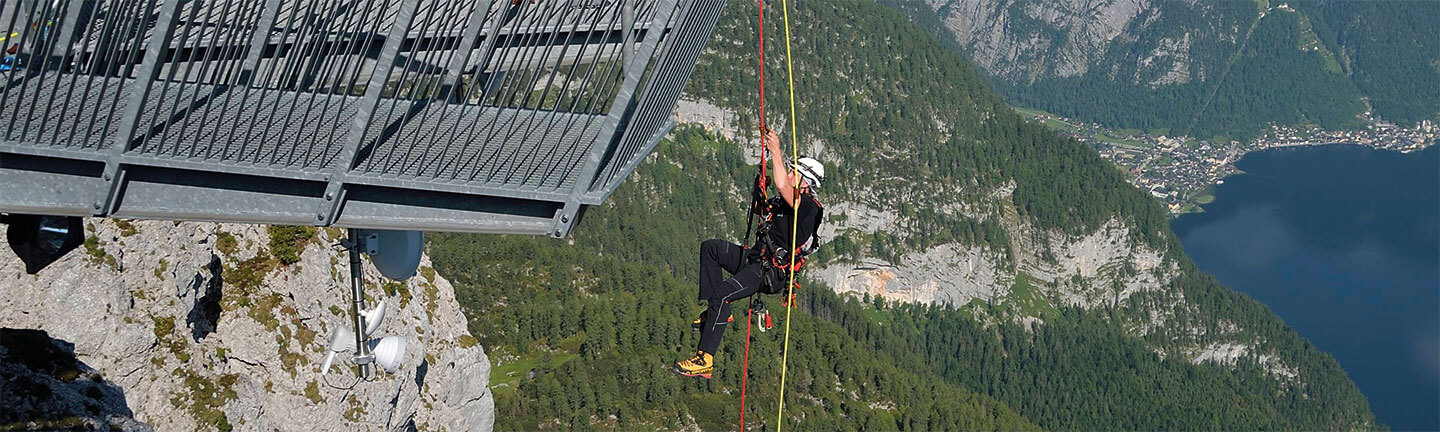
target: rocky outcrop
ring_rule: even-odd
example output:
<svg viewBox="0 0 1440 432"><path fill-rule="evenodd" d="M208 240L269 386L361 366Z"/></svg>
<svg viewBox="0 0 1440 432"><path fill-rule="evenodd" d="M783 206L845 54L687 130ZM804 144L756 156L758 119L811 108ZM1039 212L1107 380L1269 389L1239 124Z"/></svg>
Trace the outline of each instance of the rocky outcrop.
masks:
<svg viewBox="0 0 1440 432"><path fill-rule="evenodd" d="M993 74L1011 79L1032 81L1041 77L1069 77L1083 75L1104 55L1112 44L1150 4L1150 0L1074 0L1037 2L1008 0L926 0L941 14L941 18L954 33L961 44L971 48L972 60Z"/></svg>
<svg viewBox="0 0 1440 432"><path fill-rule="evenodd" d="M1122 82L1150 88L1200 82L1208 78L1205 68L1234 50L1245 30L1236 20L1255 19L1259 10L1248 16L1236 15L1236 8L1221 10L1206 2L1134 0L925 0L978 66L995 76L1016 85L1032 84L1044 80L1100 75L1104 80ZM1195 58L1203 50L1209 57Z"/></svg>
<svg viewBox="0 0 1440 432"><path fill-rule="evenodd" d="M1064 303L1089 308L1116 304L1143 290L1156 290L1168 282L1179 273L1173 262L1167 262L1163 253L1132 241L1131 228L1119 221L1112 220L1098 229L1085 235L1071 237L1058 233L1049 233L1037 240L1032 236L1016 236L1021 246L1019 269L1036 280L1050 294L1061 299Z"/></svg>
<svg viewBox="0 0 1440 432"><path fill-rule="evenodd" d="M338 240L339 230L291 229L276 231L253 225L90 220L86 245L35 276L24 274L22 264L10 254L0 254L0 328L44 329L49 336L73 345L74 356L93 371L95 378L114 385L134 419L162 430L489 430L493 421L493 399L488 387L490 362L469 332L450 285L423 262L420 275L402 283L386 282L367 264L368 297L387 300L387 317L378 334L404 337L407 349L399 371L361 382L349 366L335 366L328 377L320 373L320 364L330 330L347 322L348 270L343 253L330 245Z"/></svg>
<svg viewBox="0 0 1440 432"><path fill-rule="evenodd" d="M0 391L0 430L36 430L67 429L135 431L150 431L154 428L134 420L120 389L103 378L98 372L75 357L72 344L52 338L42 330L0 328Z"/></svg>

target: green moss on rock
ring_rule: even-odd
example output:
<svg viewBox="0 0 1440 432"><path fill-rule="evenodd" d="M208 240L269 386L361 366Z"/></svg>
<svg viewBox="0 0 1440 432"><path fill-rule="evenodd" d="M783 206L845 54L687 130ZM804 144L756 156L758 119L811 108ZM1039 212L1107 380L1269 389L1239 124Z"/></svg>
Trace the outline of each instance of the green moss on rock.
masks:
<svg viewBox="0 0 1440 432"><path fill-rule="evenodd" d="M284 226L274 225L267 228L270 237L269 248L282 265L289 265L299 262L302 254L306 248L315 238L317 231L316 227L296 226Z"/></svg>

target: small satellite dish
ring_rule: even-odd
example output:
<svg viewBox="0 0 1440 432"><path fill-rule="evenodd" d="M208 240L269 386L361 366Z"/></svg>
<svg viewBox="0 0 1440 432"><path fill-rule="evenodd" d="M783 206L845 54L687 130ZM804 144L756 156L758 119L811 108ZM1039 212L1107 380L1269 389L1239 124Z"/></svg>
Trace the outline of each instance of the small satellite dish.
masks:
<svg viewBox="0 0 1440 432"><path fill-rule="evenodd" d="M382 298L374 308L359 312L365 323L364 334L367 338L377 330L384 318L386 309L386 303Z"/></svg>
<svg viewBox="0 0 1440 432"><path fill-rule="evenodd" d="M402 281L414 276L417 272L424 246L423 232L414 231L371 230L359 230L359 237L363 244L362 250L371 256L371 260L382 275L398 281Z"/></svg>
<svg viewBox="0 0 1440 432"><path fill-rule="evenodd" d="M377 341L372 340L373 347L372 351L376 362L386 373L395 373L403 358L405 350L405 342L404 338L397 336L387 336Z"/></svg>

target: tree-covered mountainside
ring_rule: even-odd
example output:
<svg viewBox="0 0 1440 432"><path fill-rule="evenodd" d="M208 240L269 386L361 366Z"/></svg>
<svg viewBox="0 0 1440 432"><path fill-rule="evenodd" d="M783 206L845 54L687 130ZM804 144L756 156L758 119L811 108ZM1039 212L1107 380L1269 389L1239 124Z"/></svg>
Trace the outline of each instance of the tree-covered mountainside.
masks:
<svg viewBox="0 0 1440 432"><path fill-rule="evenodd" d="M1065 306L1043 313L1043 325L1003 319L1021 312L1004 305L973 305L958 309L913 305L888 305L867 298L841 297L816 281L805 281L799 309L794 311L787 394L787 428L822 430L1123 429L1134 430L1217 429L1231 430L1364 428L1373 422L1359 393L1330 358L1282 327L1277 329L1302 352L1284 352L1302 384L1280 379L1254 361L1234 365L1193 364L1117 327L1129 307L1095 312ZM452 280L476 335L498 361L493 378L499 430L531 430L551 425L566 429L682 428L694 424L706 430L732 429L738 416L743 327L733 327L717 357L717 378L707 381L678 377L667 368L691 350L698 337L687 322L701 308L695 300L697 242L712 236L739 238L744 224L733 191L753 167L743 165L737 146L686 126L658 149L659 157L644 164L609 204L592 210L571 242L529 237L437 234L430 241L436 269ZM753 342L747 418L753 427L773 423L778 392L780 331L757 333ZM1242 307L1251 305L1232 293L1211 301ZM1262 307L1250 311L1255 322L1278 322ZM778 321L784 317L776 298L766 298Z"/></svg>
<svg viewBox="0 0 1440 432"><path fill-rule="evenodd" d="M1316 124L1333 130L1361 126L1367 98L1376 116L1405 125L1440 116L1440 29L1432 24L1440 19L1440 4L1429 2L1380 2L1337 0L1186 2L1165 1L1083 2L1072 0L969 2L952 0L890 0L885 2L928 28L945 28L988 73L998 89L1010 102L1118 128L1131 128L1163 134L1244 139L1257 135L1271 122L1293 125Z"/></svg>
<svg viewBox="0 0 1440 432"><path fill-rule="evenodd" d="M820 280L807 280L793 318L785 427L809 430L1098 429L1162 430L1365 429L1376 427L1365 400L1333 358L1306 342L1261 304L1202 275L1183 255L1161 208L1081 144L1024 121L985 86L983 77L944 44L891 9L866 0L791 2L801 144L831 168L820 198L831 208L868 208L885 214L883 226L858 224L860 213L828 212L831 224L846 228L828 238L810 271L835 263L875 259L893 264L932 249L955 245L979 248L1010 278L991 282L1002 295L945 306L894 303L834 293ZM733 428L738 408L743 328L732 328L722 346L715 380L699 381L672 375L668 365L689 354L698 338L686 323L702 309L695 299L698 244L711 236L738 240L744 232L747 183L755 175L739 144L684 125L607 202L588 211L572 238L564 240L503 236L435 235L430 246L436 269L452 281L471 321L471 330L494 354L497 416L500 429ZM741 124L755 125L755 2L731 1L686 93L733 111ZM1106 230L1121 230L1132 255L1159 250L1151 284L1131 289L1096 275L1030 278L1024 272L1055 256L1066 241ZM755 339L747 421L773 426L778 395L780 332L766 332ZM777 3L766 20L769 120L786 134L783 34ZM1065 296L1068 289L1108 293L1109 301L1087 302ZM1204 354L1215 346L1242 347L1233 359ZM1135 267L1119 262L1104 272L1135 276Z"/></svg>
<svg viewBox="0 0 1440 432"><path fill-rule="evenodd" d="M539 237L434 235L430 245L437 271L453 279L474 333L499 362L493 376L498 430L533 430L553 425L565 430L682 428L694 424L706 430L734 429L738 418L744 315L739 315L717 357L718 370L712 381L680 377L669 370L674 362L692 353L698 336L688 323L700 310L695 301L695 245L708 236L738 237L745 220L722 213L740 207L729 191L744 185L739 173L750 172L733 143L722 143L694 128L684 128L657 150L663 159L646 163L606 207L591 210L570 245ZM837 323L815 319L802 309L793 320L786 407L789 428L805 430L1020 430L1036 428L1006 405L942 378L937 371L900 367L851 336ZM747 421L752 427L774 423L779 390L781 339L773 331L757 335L753 343ZM784 319L777 301L770 299L776 318ZM812 288L806 294L823 294L824 288Z"/></svg>
<svg viewBox="0 0 1440 432"><path fill-rule="evenodd" d="M817 155L831 167L825 194L876 208L899 209L907 225L883 239L846 239L851 243L870 245L864 249L910 249L957 241L1003 249L1008 246L988 230L1009 206L1041 228L1077 233L1092 230L1115 218L1127 219L1146 242L1165 248L1167 218L1153 200L1125 185L1124 177L1087 148L1041 128L1031 126L986 87L983 76L923 30L869 1L797 2L791 11L791 21L804 24L792 30L798 118L802 150ZM740 0L729 5L687 89L688 94L734 110L742 129L755 130L757 98L756 6ZM782 20L767 18L767 118L772 125L783 125L788 119ZM998 207L991 198L997 189L1014 188L1012 201ZM971 206L973 211L955 211L950 203ZM770 15L780 16L778 3L767 8Z"/></svg>

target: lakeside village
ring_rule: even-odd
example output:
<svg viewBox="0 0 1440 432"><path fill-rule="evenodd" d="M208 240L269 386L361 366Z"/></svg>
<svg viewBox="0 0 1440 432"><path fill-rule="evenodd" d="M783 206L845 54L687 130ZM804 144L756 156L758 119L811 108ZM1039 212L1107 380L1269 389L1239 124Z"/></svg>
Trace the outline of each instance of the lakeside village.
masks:
<svg viewBox="0 0 1440 432"><path fill-rule="evenodd" d="M1098 151L1100 155L1128 172L1131 183L1166 203L1172 215L1202 211L1200 206L1214 201L1212 186L1224 183L1224 178L1235 173L1234 163L1250 152L1276 148L1341 144L1358 145L1407 153L1424 149L1440 140L1440 125L1426 119L1410 129L1377 119L1369 119L1366 129L1342 131L1326 131L1314 126L1300 128L1275 125L1260 137L1248 143L1235 142L1217 143L1189 138L1145 134L1138 131L1119 132L1091 123L1085 123L1037 111L1019 110L1023 115L1087 144Z"/></svg>

